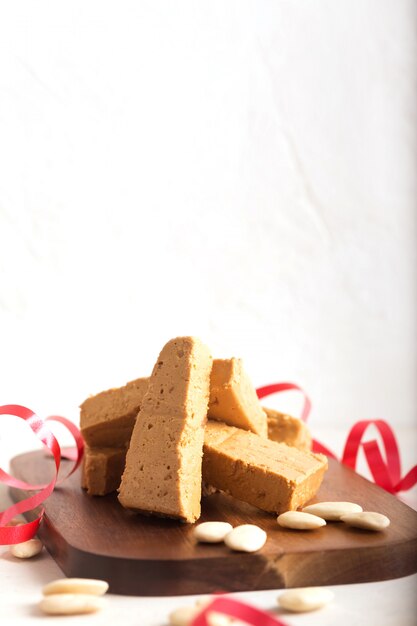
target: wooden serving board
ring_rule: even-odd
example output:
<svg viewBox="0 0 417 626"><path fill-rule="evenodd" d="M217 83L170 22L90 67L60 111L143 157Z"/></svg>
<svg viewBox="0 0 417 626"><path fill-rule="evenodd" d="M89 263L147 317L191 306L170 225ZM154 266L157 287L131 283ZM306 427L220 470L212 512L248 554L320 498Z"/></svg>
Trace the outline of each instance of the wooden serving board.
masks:
<svg viewBox="0 0 417 626"><path fill-rule="evenodd" d="M317 531L295 531L279 528L275 517L224 495L216 494L203 499L201 521L218 520L228 521L234 526L244 523L258 524L268 532L268 540L263 549L254 554L232 552L223 544L196 544L193 538L193 526L171 520L134 514L122 508L114 494L103 497L89 497L80 487L79 470L57 487L45 504L46 513L39 534L47 549L67 576L100 578L109 581L111 592L128 595L173 595L353 583L390 579L408 575L417 571L417 513L396 498L332 459L316 501L352 501L361 504L364 509L383 513L391 519L391 527L379 533L350 528L341 523L330 523ZM51 480L54 463L42 450L18 456L11 463L13 474L23 480L38 483ZM23 498L22 491L12 489L12 495L15 501ZM63 470L68 469L68 462L63 461Z"/></svg>

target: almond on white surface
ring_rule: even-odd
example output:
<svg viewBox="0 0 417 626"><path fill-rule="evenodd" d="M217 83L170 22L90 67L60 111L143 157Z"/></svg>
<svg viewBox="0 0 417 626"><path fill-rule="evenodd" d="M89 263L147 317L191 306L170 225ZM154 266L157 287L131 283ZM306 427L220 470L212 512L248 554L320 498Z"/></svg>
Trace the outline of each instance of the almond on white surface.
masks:
<svg viewBox="0 0 417 626"><path fill-rule="evenodd" d="M18 558L24 559L31 558L37 555L42 551L43 545L41 541L36 538L34 538L27 541L21 543L15 544L11 546L10 551L12 555Z"/></svg>
<svg viewBox="0 0 417 626"><path fill-rule="evenodd" d="M258 526L250 524L245 524L236 527L225 537L224 542L230 549L238 551L249 552L254 552L262 548L266 542L267 536L266 532Z"/></svg>
<svg viewBox="0 0 417 626"><path fill-rule="evenodd" d="M96 579L70 578L64 578L62 579L58 579L49 583L43 587L42 592L44 596L55 594L69 593L70 594L84 594L100 596L105 594L109 587L107 581Z"/></svg>
<svg viewBox="0 0 417 626"><path fill-rule="evenodd" d="M169 622L170 626L188 626L196 616L202 609L201 607L188 605L188 606L179 607L169 614Z"/></svg>
<svg viewBox="0 0 417 626"><path fill-rule="evenodd" d="M310 513L328 521L340 521L341 515L346 515L351 513L362 512L362 507L356 503L346 502L321 502L309 505L303 508L302 512Z"/></svg>
<svg viewBox="0 0 417 626"><path fill-rule="evenodd" d="M381 531L387 528L390 524L390 519L386 516L376 512L360 512L356 513L350 513L341 517L341 521L351 526L372 531Z"/></svg>
<svg viewBox="0 0 417 626"><path fill-rule="evenodd" d="M202 598L196 602L195 606L186 606L180 607L172 612L169 616L169 622L170 626L189 626L198 613L202 611L205 606L210 603L213 599L211 596L206 598ZM235 621L231 617L215 611L207 613L207 619L209 626L229 626Z"/></svg>
<svg viewBox="0 0 417 626"><path fill-rule="evenodd" d="M105 606L105 602L104 598L95 595L87 594L71 594L61 593L57 594L47 595L40 601L39 606L42 612L51 615L71 615L91 613L97 612Z"/></svg>
<svg viewBox="0 0 417 626"><path fill-rule="evenodd" d="M196 600L195 605L198 607L202 608L206 606L214 600L214 597L212 596L202 596L202 597Z"/></svg>
<svg viewBox="0 0 417 626"><path fill-rule="evenodd" d="M209 612L207 615L207 619L209 626L230 626L234 622L233 618L229 616L222 613L214 612Z"/></svg>
<svg viewBox="0 0 417 626"><path fill-rule="evenodd" d="M309 588L297 588L285 591L278 597L278 604L283 608L292 612L306 612L316 610L331 602L334 598L334 593L328 589L320 587L313 587Z"/></svg>
<svg viewBox="0 0 417 626"><path fill-rule="evenodd" d="M16 517L14 518L12 518L6 525L6 527L11 527L23 525L25 524L25 521Z"/></svg>

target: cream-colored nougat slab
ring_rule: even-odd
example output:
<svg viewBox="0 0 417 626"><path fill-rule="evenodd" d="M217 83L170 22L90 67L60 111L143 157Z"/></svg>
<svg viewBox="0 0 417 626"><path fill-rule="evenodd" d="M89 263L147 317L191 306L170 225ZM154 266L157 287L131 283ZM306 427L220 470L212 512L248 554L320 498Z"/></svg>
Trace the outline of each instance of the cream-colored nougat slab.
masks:
<svg viewBox="0 0 417 626"><path fill-rule="evenodd" d="M305 451L311 450L312 444L312 438L309 430L305 423L299 419L272 409L262 407L267 416L268 430L268 439L289 445Z"/></svg>
<svg viewBox="0 0 417 626"><path fill-rule="evenodd" d="M92 447L122 447L128 444L134 424L149 382L149 378L138 378L119 388L113 388L88 398L80 405L80 426L83 437L87 444Z"/></svg>
<svg viewBox="0 0 417 626"><path fill-rule="evenodd" d="M204 482L241 500L266 511L280 513L301 507L317 493L328 465L327 459L324 455L301 451L285 444L271 441L247 431L228 426L219 422L209 420L206 427L203 462L203 478Z"/></svg>
<svg viewBox="0 0 417 626"><path fill-rule="evenodd" d="M90 448L86 446L84 453L82 476L82 487L87 490L88 495L92 495L103 496L116 490L119 486L122 473L124 468L127 448L111 448L107 447L95 448Z"/></svg>
<svg viewBox="0 0 417 626"><path fill-rule="evenodd" d="M200 507L202 480L201 472L202 452L209 394L210 374L212 366L212 358L207 347L198 339L191 337L183 337L169 341L163 349L154 368L132 435L119 491L119 500L123 506L144 512L178 518L187 522L193 522L200 517Z"/></svg>
<svg viewBox="0 0 417 626"><path fill-rule="evenodd" d="M214 359L212 371L208 417L242 429L251 431L266 438L268 433L267 418L260 404L254 388L243 366L241 359L234 358L230 359Z"/></svg>

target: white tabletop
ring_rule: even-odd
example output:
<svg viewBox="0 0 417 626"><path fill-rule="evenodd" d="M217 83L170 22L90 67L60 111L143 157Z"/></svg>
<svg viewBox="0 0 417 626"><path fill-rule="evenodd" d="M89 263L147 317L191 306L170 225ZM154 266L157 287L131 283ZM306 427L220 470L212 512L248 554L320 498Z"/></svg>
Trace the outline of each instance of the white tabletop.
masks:
<svg viewBox="0 0 417 626"><path fill-rule="evenodd" d="M417 587L417 575L400 579L374 583L334 586L335 602L319 612L298 615L284 614L279 615L287 624L297 626L332 626L336 623L340 626L355 624L355 626L375 624L379 626L410 626L415 623L416 608L415 591ZM0 547L0 625L12 623L17 626L29 624L44 623L45 617L36 609L43 585L61 576L62 572L45 550L40 557L26 561L16 559L11 556L7 547ZM83 616L82 620L91 625L117 623L117 619L123 619L124 626L162 626L168 623L167 617L174 608L195 602L197 596L169 597L129 597L108 595L107 608L98 614ZM280 590L238 593L233 595L266 610L277 611L276 599ZM404 469L408 470L411 465L413 456L412 446L408 446L409 433L400 431L398 435L402 451ZM335 450L339 449L343 434L337 431L324 433L318 431L315 435ZM408 504L417 509L417 489L414 489L401 497ZM3 486L0 490L0 507L1 511L11 502L6 490ZM80 616L64 618L66 626L80 623ZM63 623L62 618L48 618L48 625L53 626Z"/></svg>
<svg viewBox="0 0 417 626"><path fill-rule="evenodd" d="M0 404L19 401L42 414L78 415L77 406L87 395L150 373L161 345L180 333L201 336L217 357L242 356L256 385L292 379L304 387L315 403L310 423L315 436L340 454L349 426L356 420L379 416L389 421L399 436L404 473L416 462L417 432L415 425L417 353L416 349L415 228L416 167L415 98L415 1L407 0L293 2L274 0L191 1L99 0L64 2L22 0L0 3L0 347ZM411 625L415 620L414 577L389 582L335 587L335 604L315 614L284 616L287 624ZM35 607L43 584L63 574L47 553L31 561L16 561L0 545L0 626L46 623ZM124 626L164 625L169 611L188 599L109 596L107 609L96 616L46 620L48 624L108 624L122 617ZM5 416L0 435L0 467L33 442L33 435ZM266 610L276 606L277 591L238 594ZM270 403L292 413L292 397ZM8 504L6 491L0 488L0 510ZM404 499L417 507L416 489ZM294 415L301 410L295 397ZM333 423L341 430L328 432Z"/></svg>

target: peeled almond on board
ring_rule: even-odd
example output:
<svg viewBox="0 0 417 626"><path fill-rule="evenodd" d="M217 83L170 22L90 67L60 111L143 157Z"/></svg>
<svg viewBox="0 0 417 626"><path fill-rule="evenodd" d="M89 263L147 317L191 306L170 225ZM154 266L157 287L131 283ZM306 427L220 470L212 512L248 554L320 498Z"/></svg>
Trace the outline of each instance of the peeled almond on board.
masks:
<svg viewBox="0 0 417 626"><path fill-rule="evenodd" d="M352 513L341 517L341 521L349 525L350 526L366 530L375 531L381 531L387 528L390 524L390 519L384 515L376 512L360 512L356 513Z"/></svg>
<svg viewBox="0 0 417 626"><path fill-rule="evenodd" d="M302 510L302 512L309 513L328 521L340 521L342 516L352 513L362 512L362 507L357 504L349 502L321 502L306 506Z"/></svg>
<svg viewBox="0 0 417 626"><path fill-rule="evenodd" d="M326 521L318 516L309 513L297 511L288 511L278 516L277 521L280 526L291 529L300 530L313 530L326 525Z"/></svg>
<svg viewBox="0 0 417 626"><path fill-rule="evenodd" d="M67 593L68 594L83 594L99 596L104 595L107 591L109 587L108 583L106 581L95 579L71 578L66 578L62 579L58 579L46 585L42 590L44 596Z"/></svg>
<svg viewBox="0 0 417 626"><path fill-rule="evenodd" d="M256 525L246 524L235 527L224 539L225 544L231 549L236 551L251 552L255 552L262 548L266 541L267 537L266 532Z"/></svg>
<svg viewBox="0 0 417 626"><path fill-rule="evenodd" d="M214 521L210 522L204 522L198 525L193 529L193 533L196 540L200 542L211 543L218 543L223 541L227 534L229 534L233 529L232 525L226 522L219 522Z"/></svg>
<svg viewBox="0 0 417 626"><path fill-rule="evenodd" d="M312 587L310 588L298 588L289 590L282 593L278 598L278 604L285 609L292 612L306 612L316 610L331 602L334 598L334 593L328 589L319 587Z"/></svg>

